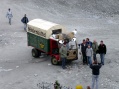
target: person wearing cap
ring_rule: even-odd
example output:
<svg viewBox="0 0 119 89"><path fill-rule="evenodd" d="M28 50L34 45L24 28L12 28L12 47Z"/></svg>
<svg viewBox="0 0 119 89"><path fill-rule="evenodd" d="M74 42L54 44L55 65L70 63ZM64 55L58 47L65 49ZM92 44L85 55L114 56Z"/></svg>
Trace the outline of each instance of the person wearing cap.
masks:
<svg viewBox="0 0 119 89"><path fill-rule="evenodd" d="M13 16L10 8L9 7L7 14L6 13L6 18L10 19L9 20L9 24L11 25L11 19Z"/></svg>
<svg viewBox="0 0 119 89"><path fill-rule="evenodd" d="M77 84L76 89L83 89L82 85L78 85Z"/></svg>
<svg viewBox="0 0 119 89"><path fill-rule="evenodd" d="M91 89L94 89L95 81L96 83L96 89L98 89L98 81L100 72L101 64L96 61L98 60L95 60L93 64L90 65L90 67L92 70L92 85Z"/></svg>
<svg viewBox="0 0 119 89"><path fill-rule="evenodd" d="M104 58L107 50L106 45L102 42L104 41L100 41L100 46L99 44L98 51L100 55L101 63L103 66L104 64Z"/></svg>
<svg viewBox="0 0 119 89"><path fill-rule="evenodd" d="M92 57L93 51L91 47L90 46L89 44L88 47L86 49L86 53L88 64L91 65L92 63Z"/></svg>
<svg viewBox="0 0 119 89"><path fill-rule="evenodd" d="M97 55L98 46L98 44L95 39L92 44L93 54L93 59L94 61L97 60L96 53Z"/></svg>
<svg viewBox="0 0 119 89"><path fill-rule="evenodd" d="M66 63L67 51L66 43L62 44L62 45L59 51L60 56L62 63L62 68L65 69L66 67L65 68Z"/></svg>

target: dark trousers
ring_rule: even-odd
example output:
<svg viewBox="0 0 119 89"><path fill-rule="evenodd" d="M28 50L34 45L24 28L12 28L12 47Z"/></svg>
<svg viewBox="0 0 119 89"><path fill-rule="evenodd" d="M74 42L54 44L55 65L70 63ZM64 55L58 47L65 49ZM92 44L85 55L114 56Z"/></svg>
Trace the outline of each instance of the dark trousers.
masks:
<svg viewBox="0 0 119 89"><path fill-rule="evenodd" d="M97 60L96 53L93 54L93 59L94 61Z"/></svg>
<svg viewBox="0 0 119 89"><path fill-rule="evenodd" d="M92 63L92 61L91 56L87 56L88 64L91 65Z"/></svg>
<svg viewBox="0 0 119 89"><path fill-rule="evenodd" d="M104 59L105 55L106 54L102 53L100 55L101 60L101 64L105 65L104 64Z"/></svg>
<svg viewBox="0 0 119 89"><path fill-rule="evenodd" d="M66 58L61 58L62 60L62 68L65 69L66 62Z"/></svg>
<svg viewBox="0 0 119 89"><path fill-rule="evenodd" d="M87 59L86 52L82 52L83 58L83 63L87 63Z"/></svg>
<svg viewBox="0 0 119 89"><path fill-rule="evenodd" d="M11 18L7 18L9 19L9 23L11 26Z"/></svg>

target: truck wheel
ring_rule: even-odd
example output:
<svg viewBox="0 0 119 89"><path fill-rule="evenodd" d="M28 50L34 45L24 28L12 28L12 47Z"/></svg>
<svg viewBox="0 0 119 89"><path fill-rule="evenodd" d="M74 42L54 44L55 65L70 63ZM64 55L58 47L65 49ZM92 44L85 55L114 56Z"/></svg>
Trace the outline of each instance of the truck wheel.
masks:
<svg viewBox="0 0 119 89"><path fill-rule="evenodd" d="M36 58L40 57L39 56L39 51L38 50L34 48L33 50L32 48L32 56Z"/></svg>
<svg viewBox="0 0 119 89"><path fill-rule="evenodd" d="M51 63L54 65L58 65L58 60L54 57L51 58Z"/></svg>

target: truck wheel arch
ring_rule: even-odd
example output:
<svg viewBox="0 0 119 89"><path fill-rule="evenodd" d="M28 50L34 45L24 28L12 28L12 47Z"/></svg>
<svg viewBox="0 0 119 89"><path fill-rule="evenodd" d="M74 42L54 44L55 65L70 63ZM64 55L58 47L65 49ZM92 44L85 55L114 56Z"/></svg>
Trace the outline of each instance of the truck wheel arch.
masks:
<svg viewBox="0 0 119 89"><path fill-rule="evenodd" d="M36 58L38 58L40 55L39 51L37 49L33 48L32 51L32 56Z"/></svg>
<svg viewBox="0 0 119 89"><path fill-rule="evenodd" d="M57 61L56 57L52 56L51 59L51 63L54 65L58 65L58 59Z"/></svg>

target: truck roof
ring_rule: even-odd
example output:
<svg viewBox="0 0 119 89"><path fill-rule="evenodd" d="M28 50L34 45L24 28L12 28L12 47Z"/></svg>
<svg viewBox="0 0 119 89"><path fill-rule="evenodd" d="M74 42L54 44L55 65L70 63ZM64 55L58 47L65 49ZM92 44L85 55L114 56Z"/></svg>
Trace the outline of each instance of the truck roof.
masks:
<svg viewBox="0 0 119 89"><path fill-rule="evenodd" d="M52 35L54 30L56 30L61 29L62 33L65 33L66 31L65 27L61 25L51 22L41 19L33 19L35 20L30 20L32 21L28 22L28 28L27 32L29 32L39 36L43 37L47 39L49 39L51 35Z"/></svg>

